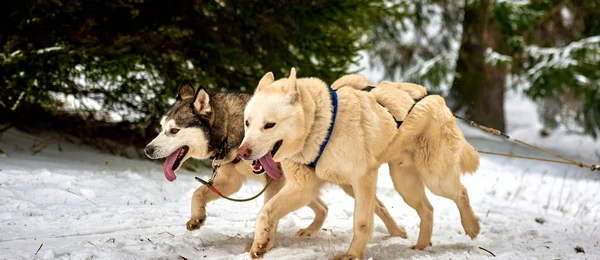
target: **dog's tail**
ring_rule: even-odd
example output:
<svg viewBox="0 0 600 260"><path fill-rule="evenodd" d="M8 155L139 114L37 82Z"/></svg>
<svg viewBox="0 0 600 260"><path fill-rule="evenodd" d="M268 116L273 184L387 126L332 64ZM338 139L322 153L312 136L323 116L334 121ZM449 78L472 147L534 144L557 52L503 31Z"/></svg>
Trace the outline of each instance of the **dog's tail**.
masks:
<svg viewBox="0 0 600 260"><path fill-rule="evenodd" d="M461 172L464 174L472 173L476 171L479 165L479 155L472 145L465 141L465 144L462 150L460 157L460 164Z"/></svg>
<svg viewBox="0 0 600 260"><path fill-rule="evenodd" d="M359 90L363 89L371 85L372 85L366 78L364 75L358 74L350 74L342 77L336 80L331 86L332 89L337 90L343 87L350 87Z"/></svg>
<svg viewBox="0 0 600 260"><path fill-rule="evenodd" d="M392 88L396 88L401 90L409 94L411 98L415 99L416 100L424 98L427 94L427 89L424 87L420 85L411 83L399 82L382 81L376 86L379 88L386 88L384 87Z"/></svg>

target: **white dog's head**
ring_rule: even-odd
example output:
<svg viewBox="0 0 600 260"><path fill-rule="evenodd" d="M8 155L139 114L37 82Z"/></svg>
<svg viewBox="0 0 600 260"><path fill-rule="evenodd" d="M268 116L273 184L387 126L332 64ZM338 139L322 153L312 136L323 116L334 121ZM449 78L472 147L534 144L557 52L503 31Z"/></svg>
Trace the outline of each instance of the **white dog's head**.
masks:
<svg viewBox="0 0 600 260"><path fill-rule="evenodd" d="M148 144L144 150L147 156L152 159L166 158L163 168L165 176L169 181L175 180L176 176L174 172L179 169L186 160L191 157L201 159L207 158L211 155L209 149L209 132L212 121L212 113L208 94L203 88L199 88L195 94L194 89L189 82L183 82L180 87L176 102L172 108L166 114L161 121L161 130L157 137Z"/></svg>
<svg viewBox="0 0 600 260"><path fill-rule="evenodd" d="M296 71L292 68L289 77L275 81L272 72L267 73L260 81L254 95L246 106L244 115L245 123L245 136L238 152L243 159L250 160L259 160L269 174L269 163L279 162L294 155L302 150L304 139L304 115L301 103L299 91L297 86Z"/></svg>

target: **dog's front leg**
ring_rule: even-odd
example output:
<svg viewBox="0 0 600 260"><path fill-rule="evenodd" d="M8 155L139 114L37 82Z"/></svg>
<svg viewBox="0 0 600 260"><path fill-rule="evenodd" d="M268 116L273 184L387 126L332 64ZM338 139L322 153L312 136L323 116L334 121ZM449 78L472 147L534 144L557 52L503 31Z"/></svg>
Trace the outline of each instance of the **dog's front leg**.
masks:
<svg viewBox="0 0 600 260"><path fill-rule="evenodd" d="M297 236L305 236L309 237L319 231L324 223L327 215L328 209L327 205L318 197L307 205L315 213L315 217L312 223L308 227L300 229L296 232ZM284 179L280 180L273 180L271 184L267 189L264 194L264 205L276 194L280 191L284 184ZM277 224L275 224L274 230L277 231ZM247 248L246 253L251 249Z"/></svg>
<svg viewBox="0 0 600 260"><path fill-rule="evenodd" d="M271 199L264 205L257 217L255 229L255 238L249 253L252 258L261 258L272 247L275 234L276 225L281 218L294 211L308 204L318 196L319 190L323 183L323 181L317 178L313 170L301 164L287 163L283 163L284 171L287 176L285 184L281 190Z"/></svg>
<svg viewBox="0 0 600 260"><path fill-rule="evenodd" d="M342 254L336 255L335 259L342 259L346 260L353 259L362 259L368 242L372 236L374 216L374 209L377 179L377 167L373 170L371 170L364 175L359 177L354 181L353 180L352 188L355 195L354 220L353 230L354 234L353 239L346 254Z"/></svg>
<svg viewBox="0 0 600 260"><path fill-rule="evenodd" d="M191 206L191 217L186 226L189 231L192 231L200 228L205 223L206 217L206 206L208 202L221 198L219 195L209 190L209 189L206 185L202 185L193 194ZM231 165L227 164L220 167L217 176L215 177L213 186L220 191L223 195L228 196L238 191L242 186L244 179L243 175L239 174L235 168Z"/></svg>

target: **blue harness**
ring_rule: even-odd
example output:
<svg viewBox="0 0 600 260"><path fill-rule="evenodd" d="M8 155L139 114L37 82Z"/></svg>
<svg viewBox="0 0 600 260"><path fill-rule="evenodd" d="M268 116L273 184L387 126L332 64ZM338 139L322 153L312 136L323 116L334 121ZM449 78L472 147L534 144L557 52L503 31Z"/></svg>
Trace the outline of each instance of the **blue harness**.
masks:
<svg viewBox="0 0 600 260"><path fill-rule="evenodd" d="M331 97L332 102L333 110L332 118L330 126L328 130L328 133L325 139L321 145L320 148L319 152L317 156L314 161L308 164L305 165L312 168L315 168L320 158L323 153L326 146L330 139L334 126L335 121L336 119L338 103L338 97L336 91L331 88L329 88L329 90Z"/></svg>

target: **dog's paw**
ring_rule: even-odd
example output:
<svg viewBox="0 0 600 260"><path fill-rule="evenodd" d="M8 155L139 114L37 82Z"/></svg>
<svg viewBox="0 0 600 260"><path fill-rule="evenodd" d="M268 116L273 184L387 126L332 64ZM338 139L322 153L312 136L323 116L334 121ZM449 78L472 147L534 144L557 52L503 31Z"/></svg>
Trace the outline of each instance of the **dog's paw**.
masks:
<svg viewBox="0 0 600 260"><path fill-rule="evenodd" d="M407 238L407 234L403 226L395 226L397 227L389 230L388 230L390 235L394 237L400 237L405 239Z"/></svg>
<svg viewBox="0 0 600 260"><path fill-rule="evenodd" d="M250 255L252 259L263 258L265 254L265 253L269 251L271 247L271 243L270 239L267 239L261 242L255 241L249 251Z"/></svg>
<svg viewBox="0 0 600 260"><path fill-rule="evenodd" d="M205 222L205 218L192 218L187 222L186 226L187 230L191 231L199 229L204 223Z"/></svg>
<svg viewBox="0 0 600 260"><path fill-rule="evenodd" d="M465 233L472 239L475 239L479 233L480 231L480 226L478 221L474 221L471 225L463 225Z"/></svg>
<svg viewBox="0 0 600 260"><path fill-rule="evenodd" d="M332 259L337 260L356 260L361 258L356 256L346 253L342 254L338 254Z"/></svg>
<svg viewBox="0 0 600 260"><path fill-rule="evenodd" d="M418 242L417 244L410 247L410 249L417 250L422 250L426 248L427 247L432 246L432 243L431 242L427 244L425 243L419 244Z"/></svg>
<svg viewBox="0 0 600 260"><path fill-rule="evenodd" d="M318 230L311 229L307 228L303 229L299 229L296 234L296 236L301 237L309 237L318 232Z"/></svg>

